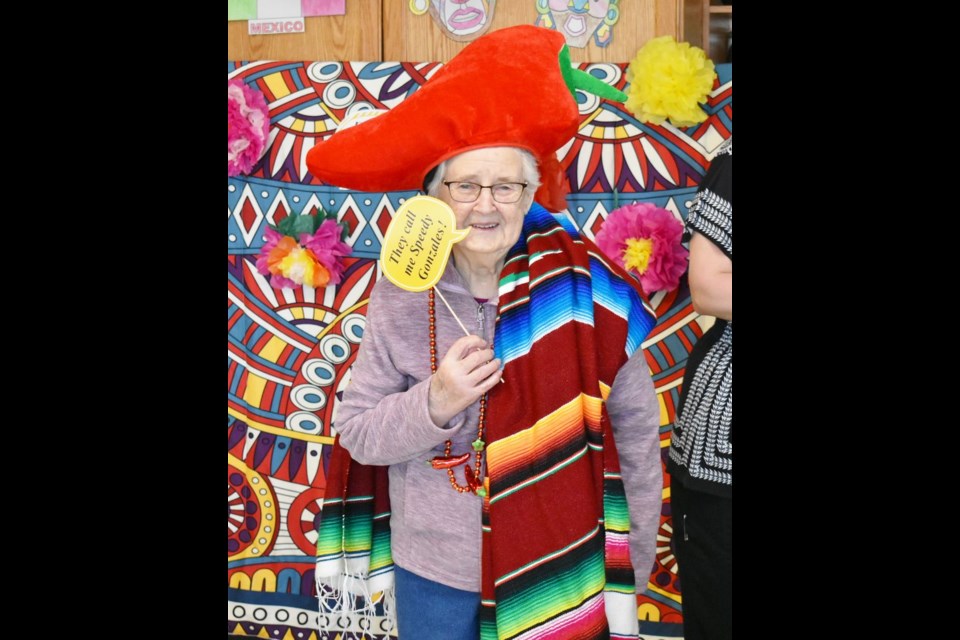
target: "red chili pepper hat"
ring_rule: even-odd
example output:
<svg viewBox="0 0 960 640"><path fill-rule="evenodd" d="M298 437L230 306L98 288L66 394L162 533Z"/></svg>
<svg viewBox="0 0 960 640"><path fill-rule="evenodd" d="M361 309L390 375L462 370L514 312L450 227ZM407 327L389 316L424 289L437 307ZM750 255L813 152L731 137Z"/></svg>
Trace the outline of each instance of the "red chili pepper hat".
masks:
<svg viewBox="0 0 960 640"><path fill-rule="evenodd" d="M312 148L306 159L311 174L329 184L362 191L419 190L427 173L441 162L467 150L495 146L516 146L530 151L538 160L543 183L535 195L536 201L554 212L565 208L569 188L555 153L578 131L579 117L574 88L580 88L610 99L625 101L625 94L572 66L562 32L523 24L491 32L472 42L411 96L389 112L339 132Z"/></svg>

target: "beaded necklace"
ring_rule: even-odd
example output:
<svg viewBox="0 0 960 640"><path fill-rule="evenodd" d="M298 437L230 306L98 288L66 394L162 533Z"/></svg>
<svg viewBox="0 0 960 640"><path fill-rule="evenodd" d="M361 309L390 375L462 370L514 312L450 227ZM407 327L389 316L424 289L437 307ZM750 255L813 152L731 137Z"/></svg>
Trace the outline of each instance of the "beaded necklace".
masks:
<svg viewBox="0 0 960 640"><path fill-rule="evenodd" d="M475 464L472 470L469 464L470 452L451 457L452 441L448 439L445 443L444 455L435 457L430 461L434 469L446 469L448 474L451 487L459 493L471 492L481 497L486 496L486 491L483 486L481 472L485 443L483 439L487 395L485 392L480 399L479 414L477 432L477 438L472 444L475 454ZM429 288L429 328L431 372L436 374L437 368L435 303L434 288ZM465 472L466 486L460 485L455 476L453 468L465 463Z"/></svg>

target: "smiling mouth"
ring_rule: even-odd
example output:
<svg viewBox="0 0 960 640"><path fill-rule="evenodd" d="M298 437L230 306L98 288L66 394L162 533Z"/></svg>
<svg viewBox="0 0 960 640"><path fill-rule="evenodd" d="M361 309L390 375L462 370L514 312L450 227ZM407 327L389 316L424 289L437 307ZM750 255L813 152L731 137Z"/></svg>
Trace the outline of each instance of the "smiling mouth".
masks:
<svg viewBox="0 0 960 640"><path fill-rule="evenodd" d="M479 10L472 8L459 9L453 13L449 19L449 23L458 30L468 29L477 25L483 21L484 15Z"/></svg>
<svg viewBox="0 0 960 640"><path fill-rule="evenodd" d="M497 223L476 223L469 225L473 228L480 230L491 230L496 228L500 225Z"/></svg>

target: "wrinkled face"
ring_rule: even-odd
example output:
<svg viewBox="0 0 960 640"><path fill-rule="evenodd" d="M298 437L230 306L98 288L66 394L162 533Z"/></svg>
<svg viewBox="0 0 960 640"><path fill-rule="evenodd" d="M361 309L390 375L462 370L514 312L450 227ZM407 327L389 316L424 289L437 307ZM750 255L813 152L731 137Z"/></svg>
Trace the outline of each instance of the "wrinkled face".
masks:
<svg viewBox="0 0 960 640"><path fill-rule="evenodd" d="M585 47L590 36L601 26L609 8L609 0L549 0L549 5L557 29L563 33L567 44L574 47Z"/></svg>
<svg viewBox="0 0 960 640"><path fill-rule="evenodd" d="M472 36L469 40L478 37L488 30L492 21L495 8L496 0L432 0L431 14L440 25L452 34L459 37Z"/></svg>
<svg viewBox="0 0 960 640"><path fill-rule="evenodd" d="M477 200L471 203L456 202L451 196L450 188L441 184L438 197L451 206L455 214L458 229L471 228L468 237L453 246L455 256L464 253L479 257L491 257L499 261L517 241L521 233L524 216L532 203L534 194L529 188L525 189L518 202L510 204L495 202L490 189L482 189ZM490 147L466 152L448 161L443 181L461 181L489 185L506 182L525 182L520 154L517 149L509 147Z"/></svg>

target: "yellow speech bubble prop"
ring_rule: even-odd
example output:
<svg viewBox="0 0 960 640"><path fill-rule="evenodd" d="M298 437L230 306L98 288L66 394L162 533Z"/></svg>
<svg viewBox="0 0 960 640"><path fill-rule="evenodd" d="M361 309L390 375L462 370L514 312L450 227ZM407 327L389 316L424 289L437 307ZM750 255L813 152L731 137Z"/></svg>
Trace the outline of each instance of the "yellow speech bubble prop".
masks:
<svg viewBox="0 0 960 640"><path fill-rule="evenodd" d="M448 204L436 198L428 196L416 196L407 200L397 211L388 227L381 251L381 267L385 276L398 287L413 292L419 292L431 288L439 281L448 261L453 244L463 240L471 229L457 230L454 212Z"/></svg>

